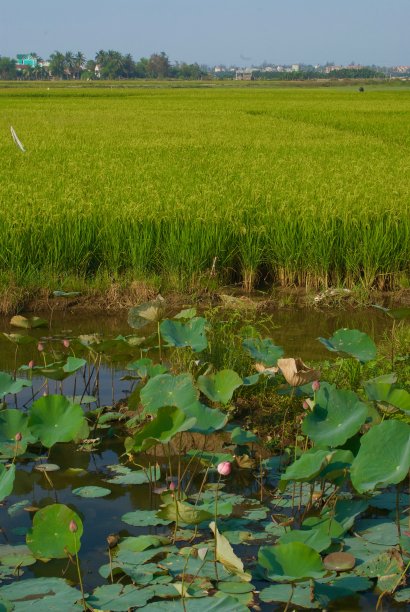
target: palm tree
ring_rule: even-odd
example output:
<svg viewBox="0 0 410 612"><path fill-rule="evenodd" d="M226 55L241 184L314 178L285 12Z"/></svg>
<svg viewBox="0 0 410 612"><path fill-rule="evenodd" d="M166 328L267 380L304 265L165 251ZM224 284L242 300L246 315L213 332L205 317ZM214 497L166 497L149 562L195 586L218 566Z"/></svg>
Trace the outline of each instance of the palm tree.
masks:
<svg viewBox="0 0 410 612"><path fill-rule="evenodd" d="M55 76L62 79L65 75L66 64L65 61L65 55L58 51L56 51L50 55L50 65L49 67L51 75Z"/></svg>
<svg viewBox="0 0 410 612"><path fill-rule="evenodd" d="M80 51L78 51L74 58L75 74L76 78L79 79L84 68L86 60L85 55Z"/></svg>
<svg viewBox="0 0 410 612"><path fill-rule="evenodd" d="M68 72L70 77L73 78L75 74L75 72L76 60L74 55L71 51L67 51L65 54L64 58L65 62L65 67Z"/></svg>

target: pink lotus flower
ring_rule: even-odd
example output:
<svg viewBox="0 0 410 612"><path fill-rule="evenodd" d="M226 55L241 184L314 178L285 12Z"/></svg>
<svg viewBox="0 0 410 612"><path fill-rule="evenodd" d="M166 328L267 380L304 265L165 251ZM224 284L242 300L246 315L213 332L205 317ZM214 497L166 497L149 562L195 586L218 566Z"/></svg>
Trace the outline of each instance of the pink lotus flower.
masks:
<svg viewBox="0 0 410 612"><path fill-rule="evenodd" d="M219 464L218 463L217 469L218 473L222 476L227 476L231 473L232 467L230 462L226 461Z"/></svg>
<svg viewBox="0 0 410 612"><path fill-rule="evenodd" d="M78 527L76 522L73 520L71 520L69 524L69 528L70 532L74 533L78 531Z"/></svg>
<svg viewBox="0 0 410 612"><path fill-rule="evenodd" d="M16 442L20 442L22 439L22 434L19 432L18 431L15 435L15 440Z"/></svg>
<svg viewBox="0 0 410 612"><path fill-rule="evenodd" d="M169 489L172 491L174 491L177 487L176 483L172 481L171 481L169 485Z"/></svg>
<svg viewBox="0 0 410 612"><path fill-rule="evenodd" d="M31 370L33 368L35 364L34 360L30 360L28 364L28 366Z"/></svg>
<svg viewBox="0 0 410 612"><path fill-rule="evenodd" d="M70 341L68 339L64 339L63 341L63 345L65 348L69 348L70 344Z"/></svg>
<svg viewBox="0 0 410 612"><path fill-rule="evenodd" d="M320 382L318 380L314 380L316 381L313 381L312 386L313 391L316 392L320 389Z"/></svg>
<svg viewBox="0 0 410 612"><path fill-rule="evenodd" d="M44 346L40 341L37 346L37 348L39 352L43 352L44 350Z"/></svg>
<svg viewBox="0 0 410 612"><path fill-rule="evenodd" d="M304 401L302 405L302 406L304 410L308 410L310 408L308 403L306 402L308 401Z"/></svg>

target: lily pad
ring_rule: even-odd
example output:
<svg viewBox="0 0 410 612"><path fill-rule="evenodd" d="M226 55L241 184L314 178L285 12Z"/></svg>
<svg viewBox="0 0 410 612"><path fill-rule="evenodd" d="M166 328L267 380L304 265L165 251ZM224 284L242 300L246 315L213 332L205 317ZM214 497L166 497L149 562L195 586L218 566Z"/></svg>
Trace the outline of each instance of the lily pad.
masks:
<svg viewBox="0 0 410 612"><path fill-rule="evenodd" d="M79 591L69 586L65 580L61 578L54 578L36 577L38 578L16 581L7 585L0 587L0 598L6 598L14 604L13 612L27 612L28 608L32 612L43 612L48 609L51 612L71 612L75 607L76 601L80 599L81 595Z"/></svg>
<svg viewBox="0 0 410 612"><path fill-rule="evenodd" d="M41 509L34 515L33 524L26 537L26 541L27 545L35 557L40 559L44 558L48 559L55 558L66 558L68 553L73 554L79 551L81 544L80 540L83 532L83 525L79 516L72 510L68 507L62 504L52 504ZM70 524L73 520L78 528L76 533L70 532Z"/></svg>
<svg viewBox="0 0 410 612"><path fill-rule="evenodd" d="M198 525L204 521L208 521L212 518L212 514L203 509L199 506L195 506L185 502L176 501L168 504L163 507L157 512L157 516L162 519L166 520L169 522L175 522L178 520L179 523L187 525Z"/></svg>
<svg viewBox="0 0 410 612"><path fill-rule="evenodd" d="M110 612L126 612L131 609L144 607L149 600L154 597L155 593L152 589L148 588L139 589L132 585L111 584L97 587L87 599L87 605L97 610L110 610Z"/></svg>
<svg viewBox="0 0 410 612"><path fill-rule="evenodd" d="M26 545L0 545L0 564L11 567L23 567L33 565L37 560L29 549Z"/></svg>
<svg viewBox="0 0 410 612"><path fill-rule="evenodd" d="M160 479L161 475L161 471L159 465L140 470L134 470L122 465L113 465L107 467L112 471L116 472L116 476L107 480L110 484L127 485L134 485L145 484L150 482L154 482Z"/></svg>
<svg viewBox="0 0 410 612"><path fill-rule="evenodd" d="M111 490L109 489L97 486L85 486L77 488L72 490L72 494L85 498L96 498L103 497L107 496L111 494Z"/></svg>
<svg viewBox="0 0 410 612"><path fill-rule="evenodd" d="M41 472L52 472L60 470L60 466L56 464L50 463L40 463L42 464L37 464L34 469Z"/></svg>
<svg viewBox="0 0 410 612"><path fill-rule="evenodd" d="M261 590L260 595L261 601L271 603L271 602L280 603L286 603L290 601L292 606L300 606L309 609L316 609L320 606L315 602L311 600L311 592L309 583L305 583L304 586L298 585L298 584L293 587L289 584L276 584Z"/></svg>
<svg viewBox="0 0 410 612"><path fill-rule="evenodd" d="M140 527L162 525L167 525L171 523L171 520L164 520L157 516L157 511L153 510L139 510L131 512L124 514L121 518L121 520L126 523L133 526Z"/></svg>

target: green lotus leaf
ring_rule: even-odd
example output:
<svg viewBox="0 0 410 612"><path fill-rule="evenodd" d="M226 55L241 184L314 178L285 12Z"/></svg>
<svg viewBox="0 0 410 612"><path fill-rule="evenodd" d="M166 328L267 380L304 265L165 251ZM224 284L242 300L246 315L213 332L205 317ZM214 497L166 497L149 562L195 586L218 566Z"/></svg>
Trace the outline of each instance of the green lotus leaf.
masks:
<svg viewBox="0 0 410 612"><path fill-rule="evenodd" d="M36 338L32 337L32 336L15 333L10 333L10 334L3 332L3 335L10 341L15 344L20 345L25 345L30 344L36 342Z"/></svg>
<svg viewBox="0 0 410 612"><path fill-rule="evenodd" d="M267 578L272 581L279 582L284 582L302 580L310 578L320 578L325 574L325 570L320 555L312 548L300 542L292 542L288 544L281 544L274 546L264 546L259 549L258 558L258 562L266 571Z"/></svg>
<svg viewBox="0 0 410 612"><path fill-rule="evenodd" d="M323 518L327 517L337 521L342 527L346 531L350 530L353 527L356 517L367 510L369 504L368 500L338 499L334 509L330 509L322 513Z"/></svg>
<svg viewBox="0 0 410 612"><path fill-rule="evenodd" d="M410 412L410 393L406 390L398 387L392 384L380 382L370 382L370 381L364 384L364 388L368 399L374 401L392 406L406 412Z"/></svg>
<svg viewBox="0 0 410 612"><path fill-rule="evenodd" d="M32 385L31 381L24 379L15 379L7 373L0 372L0 400L4 398L7 394L16 394L20 392L24 387L31 387Z"/></svg>
<svg viewBox="0 0 410 612"><path fill-rule="evenodd" d="M62 578L36 577L36 578L24 580L16 580L11 583L0 588L0 598L6 598L13 603L13 612L44 612L44 610L63 612L71 612L76 609L76 601L82 598L78 590L69 586L66 581Z"/></svg>
<svg viewBox="0 0 410 612"><path fill-rule="evenodd" d="M142 535L134 537L127 537L121 540L118 545L118 550L128 550L134 552L141 552L147 549L152 548L156 548L167 545L171 542L169 538L163 536L145 535Z"/></svg>
<svg viewBox="0 0 410 612"><path fill-rule="evenodd" d="M281 481L285 483L290 480L301 481L309 481L314 479L332 459L333 453L327 450L320 450L313 449L306 452L286 469L285 473L281 476Z"/></svg>
<svg viewBox="0 0 410 612"><path fill-rule="evenodd" d="M265 366L268 367L276 366L277 360L283 356L284 350L280 347L273 344L272 340L268 338L262 339L255 337L253 338L248 338L243 341L242 345L245 350L251 357Z"/></svg>
<svg viewBox="0 0 410 612"><path fill-rule="evenodd" d="M325 388L319 390L316 396L316 403L313 410L305 418L302 425L302 431L312 439L317 445L338 446L342 445L358 431L364 423L367 417L367 407L358 397L354 392L346 390L330 389Z"/></svg>
<svg viewBox="0 0 410 612"><path fill-rule="evenodd" d="M161 471L158 465L141 470L134 470L122 465L113 465L107 467L112 471L116 472L116 476L107 480L110 484L125 485L137 485L151 482L155 482L159 480L161 476Z"/></svg>
<svg viewBox="0 0 410 612"><path fill-rule="evenodd" d="M240 445L245 445L255 443L260 443L260 438L252 432L243 429L239 427L235 427L235 428L231 430L231 440L233 444Z"/></svg>
<svg viewBox="0 0 410 612"><path fill-rule="evenodd" d="M158 375L165 374L168 370L166 366L161 364L154 364L152 360L148 358L143 358L136 361L127 364L127 369L136 373L137 376L142 379L152 378Z"/></svg>
<svg viewBox="0 0 410 612"><path fill-rule="evenodd" d="M188 597L184 599L185 612L249 612L248 606L240 603L236 598L227 594L221 594L220 598L218 595L199 598L195 597L191 598ZM168 600L151 603L144 607L144 612L181 612L181 601L169 601Z"/></svg>
<svg viewBox="0 0 410 612"><path fill-rule="evenodd" d="M211 519L213 515L206 511L201 509L200 506L194 506L186 502L172 502L163 507L157 512L157 516L162 519L187 525L197 525L204 521L207 521Z"/></svg>
<svg viewBox="0 0 410 612"><path fill-rule="evenodd" d="M125 442L126 451L136 453L147 450L155 445L168 443L177 433L188 430L196 423L196 419L187 417L183 411L174 406L164 406L159 409L155 418L147 424L132 438L127 438Z"/></svg>
<svg viewBox="0 0 410 612"><path fill-rule="evenodd" d="M290 602L292 611L296 605L307 609L316 609L320 606L315 602L311 600L311 594L310 583L305 583L293 585L287 584L275 584L260 591L260 600L264 602L286 603Z"/></svg>
<svg viewBox="0 0 410 612"><path fill-rule="evenodd" d="M322 516L311 516L305 519L302 524L302 529L313 530L320 531L326 535L332 538L338 538L342 536L346 531L344 527L330 514L325 514Z"/></svg>
<svg viewBox="0 0 410 612"><path fill-rule="evenodd" d="M160 324L160 330L162 338L170 345L178 348L189 347L195 352L200 352L206 349L208 345L205 328L207 322L205 318L201 317L195 317L184 323L167 319Z"/></svg>
<svg viewBox="0 0 410 612"><path fill-rule="evenodd" d="M15 477L15 473L16 469L14 463L8 468L5 467L4 464L0 463L0 502L3 501L6 497L12 493Z"/></svg>
<svg viewBox="0 0 410 612"><path fill-rule="evenodd" d="M82 487L76 488L72 490L72 494L85 498L95 498L104 497L111 494L111 490L109 489L97 486L84 486Z"/></svg>
<svg viewBox="0 0 410 612"><path fill-rule="evenodd" d="M196 317L197 311L197 309L193 307L194 308L183 309L172 318L179 320L179 319L186 320L192 319Z"/></svg>
<svg viewBox="0 0 410 612"><path fill-rule="evenodd" d="M289 531L278 539L279 544L288 544L292 542L301 542L312 548L318 552L321 552L327 549L331 544L331 540L330 536L321 530L312 529L310 530L295 530L297 529Z"/></svg>
<svg viewBox="0 0 410 612"><path fill-rule="evenodd" d="M135 329L141 328L149 323L153 323L158 321L162 318L164 302L160 300L155 300L150 302L144 303L136 307L131 308L128 312L128 325Z"/></svg>
<svg viewBox="0 0 410 612"><path fill-rule="evenodd" d="M164 520L157 516L157 511L153 510L138 510L136 511L127 513L122 516L121 520L126 523L138 527L152 526L161 525L167 525L173 521L169 520Z"/></svg>
<svg viewBox="0 0 410 612"><path fill-rule="evenodd" d="M81 519L75 512L65 505L56 503L45 507L39 510L35 513L32 526L27 533L26 540L27 545L35 557L48 559L57 558L64 558L71 554L78 552L81 546L81 538L83 531L83 525ZM77 526L77 530L74 534L70 530L70 524L73 520Z"/></svg>
<svg viewBox="0 0 410 612"><path fill-rule="evenodd" d="M21 567L33 565L37 561L29 549L26 545L0 545L0 564L7 566L12 567L23 566Z"/></svg>
<svg viewBox="0 0 410 612"><path fill-rule="evenodd" d="M27 450L27 445L36 442L37 438L33 435L29 428L27 415L19 410L15 409L8 409L0 411L0 453L4 458L9 458L23 454ZM15 438L16 434L21 434L21 439L17 443Z"/></svg>
<svg viewBox="0 0 410 612"><path fill-rule="evenodd" d="M319 340L329 351L343 353L353 356L355 358L363 364L376 358L377 350L375 343L367 334L357 330L341 329L336 331L330 339L319 338Z"/></svg>
<svg viewBox="0 0 410 612"><path fill-rule="evenodd" d="M188 408L198 400L198 393L194 386L192 377L188 374L183 374L176 376L168 374L163 374L149 380L141 391L140 398L143 405L145 414L155 414L159 408L166 406L175 406L182 410Z"/></svg>
<svg viewBox="0 0 410 612"><path fill-rule="evenodd" d="M75 439L86 425L86 421L81 407L77 404L71 403L66 397L58 395L49 395L41 398L33 403L30 411L28 424L32 433L45 447L50 448L55 444L59 442L69 442Z"/></svg>
<svg viewBox="0 0 410 612"><path fill-rule="evenodd" d="M315 599L320 605L321 609L327 609L332 602L342 598L355 596L358 592L367 590L372 588L373 584L368 580L359 576L352 575L335 578L318 580L314 582L314 595ZM342 555L345 553L337 553Z"/></svg>
<svg viewBox="0 0 410 612"><path fill-rule="evenodd" d="M397 550L392 549L383 552L360 565L355 569L355 573L361 576L369 578L377 578L377 588L382 592L388 592L392 591L399 586L403 576L403 561Z"/></svg>
<svg viewBox="0 0 410 612"><path fill-rule="evenodd" d="M321 471L319 475L319 479L324 479L335 482L339 483L340 479L346 478L346 473L349 469L354 459L353 453L349 450L343 450L339 449L334 452L331 460L329 464Z"/></svg>
<svg viewBox="0 0 410 612"><path fill-rule="evenodd" d="M362 437L360 449L351 467L351 476L352 484L359 493L367 492L393 484L398 484L405 478L410 468L410 426L403 422L395 420L388 420L375 426Z"/></svg>
<svg viewBox="0 0 410 612"><path fill-rule="evenodd" d="M11 318L10 323L12 326L24 329L32 329L42 327L47 327L48 324L46 320L36 316L33 316L28 318L21 315L16 315Z"/></svg>
<svg viewBox="0 0 410 612"><path fill-rule="evenodd" d="M154 597L154 591L149 588L139 589L132 585L110 584L112 585L105 585L96 588L93 592L87 599L87 606L91 606L95 610L110 610L110 612L126 612L131 609L144 607L149 600Z"/></svg>
<svg viewBox="0 0 410 612"><path fill-rule="evenodd" d="M199 376L197 381L198 387L212 402L216 402L226 404L231 400L235 390L242 385L242 380L236 372L232 370L227 369L207 376Z"/></svg>
<svg viewBox="0 0 410 612"><path fill-rule="evenodd" d="M211 408L204 405L199 402L197 402L186 409L184 411L187 417L195 418L196 422L190 429L190 431L208 434L212 433L221 429L225 426L228 420L228 415L215 408Z"/></svg>

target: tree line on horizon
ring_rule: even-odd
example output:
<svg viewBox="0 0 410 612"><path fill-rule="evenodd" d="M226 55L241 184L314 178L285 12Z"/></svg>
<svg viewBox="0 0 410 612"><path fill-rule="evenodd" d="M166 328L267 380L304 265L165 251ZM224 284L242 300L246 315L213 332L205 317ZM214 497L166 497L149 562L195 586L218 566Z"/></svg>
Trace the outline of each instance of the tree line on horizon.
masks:
<svg viewBox="0 0 410 612"><path fill-rule="evenodd" d="M232 71L221 72L217 74L211 72L207 66L201 66L197 63L190 64L183 62L172 64L165 52L153 53L149 58L143 57L136 62L130 53L124 55L114 50L99 50L96 54L94 59L87 59L81 51L75 53L68 51L64 53L56 50L46 62L36 53L30 53L37 61L37 66L29 66L19 69L16 59L0 55L0 80L47 80L51 79L70 80L94 80L99 79L108 80L131 79L172 79L199 80L203 78L232 79L233 75ZM267 72L260 70L253 70L253 79L260 80L282 80L371 78L384 78L385 74L371 68L366 67L359 69L348 69L336 70L328 74L319 71L277 72Z"/></svg>

